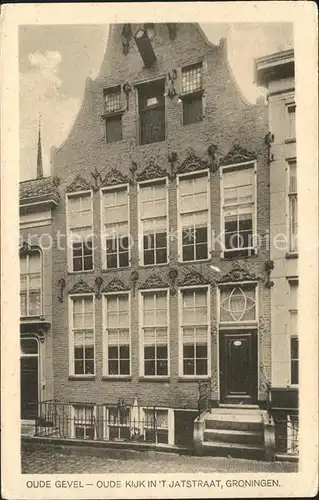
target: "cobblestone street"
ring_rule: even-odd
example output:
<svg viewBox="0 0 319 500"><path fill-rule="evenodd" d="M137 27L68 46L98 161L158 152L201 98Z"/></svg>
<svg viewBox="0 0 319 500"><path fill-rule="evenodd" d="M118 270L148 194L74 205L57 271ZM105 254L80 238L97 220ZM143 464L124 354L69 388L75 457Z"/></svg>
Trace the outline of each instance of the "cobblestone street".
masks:
<svg viewBox="0 0 319 500"><path fill-rule="evenodd" d="M272 463L240 459L216 457L201 457L156 451L141 451L106 449L101 449L90 447L80 447L41 445L29 445L23 445L21 457L22 463L22 473L33 473L37 474L52 473L68 474L73 473L162 473L227 472L296 472L299 466L295 463L283 462L276 462Z"/></svg>

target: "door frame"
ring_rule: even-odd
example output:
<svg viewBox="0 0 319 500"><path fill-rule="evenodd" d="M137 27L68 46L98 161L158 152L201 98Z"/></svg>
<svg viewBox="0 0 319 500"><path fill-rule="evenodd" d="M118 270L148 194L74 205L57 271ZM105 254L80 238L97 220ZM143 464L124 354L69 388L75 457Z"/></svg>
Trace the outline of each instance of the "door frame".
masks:
<svg viewBox="0 0 319 500"><path fill-rule="evenodd" d="M258 329L251 328L247 329L233 328L219 329L219 344L218 349L219 373L220 403L239 404L243 404L243 401L239 402L238 400L246 400L246 404L256 404L258 400L259 374L259 358L258 335ZM227 396L225 393L226 386L225 381L225 365L222 356L225 355L225 339L227 335L235 337L238 336L244 336L249 337L252 341L251 346L255 353L252 357L253 362L252 366L255 372L255 377L254 386L251 396Z"/></svg>
<svg viewBox="0 0 319 500"><path fill-rule="evenodd" d="M33 334L34 335L20 335L20 358L19 356L20 362L20 378L21 376L21 358L37 358L37 388L38 402L42 401L41 400L41 364L40 360L41 352L41 343L37 335ZM34 340L37 342L38 350L36 354L32 353L33 354L22 354L21 349L21 341L23 340ZM21 390L22 392L21 378L20 380L20 402L21 400ZM29 419L21 419L24 420L29 421ZM20 416L21 414L21 407L20 409Z"/></svg>

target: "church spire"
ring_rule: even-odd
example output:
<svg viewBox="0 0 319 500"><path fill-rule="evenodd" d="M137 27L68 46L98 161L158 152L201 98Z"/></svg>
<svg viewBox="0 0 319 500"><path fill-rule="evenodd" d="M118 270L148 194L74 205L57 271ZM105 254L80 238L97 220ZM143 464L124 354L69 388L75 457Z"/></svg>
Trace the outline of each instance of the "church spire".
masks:
<svg viewBox="0 0 319 500"><path fill-rule="evenodd" d="M41 134L41 125L40 118L41 118L39 115L39 124L38 139L37 158L37 179L39 179L43 178L43 173L42 154Z"/></svg>

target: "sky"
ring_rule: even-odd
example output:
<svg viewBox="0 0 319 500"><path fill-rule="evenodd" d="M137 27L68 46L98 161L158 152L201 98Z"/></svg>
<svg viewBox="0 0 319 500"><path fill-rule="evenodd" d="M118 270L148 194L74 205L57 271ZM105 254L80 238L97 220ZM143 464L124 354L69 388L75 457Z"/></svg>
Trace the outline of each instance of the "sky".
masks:
<svg viewBox="0 0 319 500"><path fill-rule="evenodd" d="M66 138L80 108L83 96L85 80L88 76L94 79L98 73L103 59L108 37L108 25L69 25L21 26L19 34L20 107L20 181L36 177L36 165L39 116L41 123L43 162L44 175L50 175L50 146L59 146ZM292 25L288 23L267 23L211 24L200 24L209 40L218 45L221 37L227 37L228 59L238 84L247 100L254 103L257 97L264 94L263 89L257 88L253 81L253 59L258 57L293 47Z"/></svg>

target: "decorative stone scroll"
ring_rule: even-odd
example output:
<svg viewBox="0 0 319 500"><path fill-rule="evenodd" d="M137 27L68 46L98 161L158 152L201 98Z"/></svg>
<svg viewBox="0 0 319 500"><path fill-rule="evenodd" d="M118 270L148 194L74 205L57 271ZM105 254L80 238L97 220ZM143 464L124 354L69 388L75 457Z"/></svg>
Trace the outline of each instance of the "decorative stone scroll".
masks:
<svg viewBox="0 0 319 500"><path fill-rule="evenodd" d="M164 281L163 280L160 275L156 274L157 273L152 273L141 285L139 288L142 289L161 288L166 288L168 287L168 283Z"/></svg>
<svg viewBox="0 0 319 500"><path fill-rule="evenodd" d="M112 167L109 172L107 172L103 179L101 183L101 187L111 186L113 185L129 183L129 178L117 169L118 168Z"/></svg>
<svg viewBox="0 0 319 500"><path fill-rule="evenodd" d="M71 294L77 294L94 293L94 289L87 284L84 280L80 279L81 280L77 281L68 293Z"/></svg>
<svg viewBox="0 0 319 500"><path fill-rule="evenodd" d="M210 166L208 162L203 160L197 156L195 154L191 149L187 157L181 165L176 169L176 173L179 174L202 170L210 168Z"/></svg>
<svg viewBox="0 0 319 500"><path fill-rule="evenodd" d="M220 283L248 281L255 281L258 279L256 276L255 272L247 266L242 265L237 262L234 262L232 270L222 276L219 281Z"/></svg>
<svg viewBox="0 0 319 500"><path fill-rule="evenodd" d="M92 185L84 178L83 178L79 173L67 187L66 190L69 194L71 192L82 191L90 190L92 189Z"/></svg>
<svg viewBox="0 0 319 500"><path fill-rule="evenodd" d="M180 280L179 278L178 285L181 286L189 286L204 285L211 284L211 280L208 279L198 272L192 269L186 271L184 275Z"/></svg>
<svg viewBox="0 0 319 500"><path fill-rule="evenodd" d="M239 163L244 163L250 161L252 161L256 159L256 154L247 150L239 145L237 141L235 141L231 149L224 158L221 159L220 164L221 165L227 165Z"/></svg>
<svg viewBox="0 0 319 500"><path fill-rule="evenodd" d="M168 176L168 172L164 168L157 164L156 164L154 160L150 160L147 166L139 173L138 173L136 177L137 181L143 181L151 179L164 177Z"/></svg>
<svg viewBox="0 0 319 500"><path fill-rule="evenodd" d="M127 286L126 286L122 280L116 277L115 277L104 287L102 291L103 293L118 292L122 291L126 291L130 288Z"/></svg>

